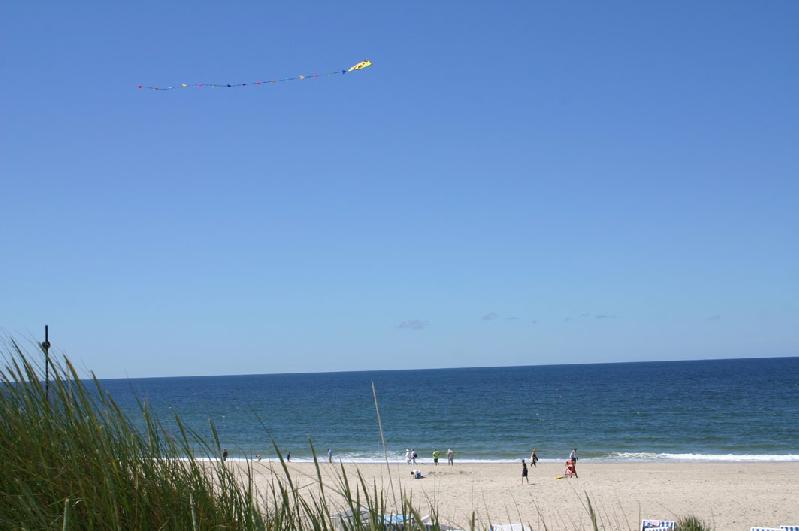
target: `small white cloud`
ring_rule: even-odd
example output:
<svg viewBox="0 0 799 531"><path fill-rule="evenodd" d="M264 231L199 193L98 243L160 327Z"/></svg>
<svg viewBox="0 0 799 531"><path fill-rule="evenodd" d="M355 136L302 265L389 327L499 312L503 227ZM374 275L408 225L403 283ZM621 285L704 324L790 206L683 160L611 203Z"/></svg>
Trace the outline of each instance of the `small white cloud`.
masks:
<svg viewBox="0 0 799 531"><path fill-rule="evenodd" d="M601 320L604 319L613 319L617 316L610 314L598 314L594 316L596 320L597 319Z"/></svg>
<svg viewBox="0 0 799 531"><path fill-rule="evenodd" d="M414 330L422 330L428 326L428 321L420 320L407 320L400 323L397 328L401 329Z"/></svg>

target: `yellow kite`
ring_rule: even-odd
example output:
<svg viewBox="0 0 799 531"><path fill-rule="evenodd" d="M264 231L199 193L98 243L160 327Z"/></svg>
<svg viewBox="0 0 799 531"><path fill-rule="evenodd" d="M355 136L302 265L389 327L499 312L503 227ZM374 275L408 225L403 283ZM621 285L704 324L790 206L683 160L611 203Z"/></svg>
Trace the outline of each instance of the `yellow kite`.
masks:
<svg viewBox="0 0 799 531"><path fill-rule="evenodd" d="M349 68L348 71L349 72L356 70L361 70L369 67L372 66L372 62L369 60L364 60Z"/></svg>

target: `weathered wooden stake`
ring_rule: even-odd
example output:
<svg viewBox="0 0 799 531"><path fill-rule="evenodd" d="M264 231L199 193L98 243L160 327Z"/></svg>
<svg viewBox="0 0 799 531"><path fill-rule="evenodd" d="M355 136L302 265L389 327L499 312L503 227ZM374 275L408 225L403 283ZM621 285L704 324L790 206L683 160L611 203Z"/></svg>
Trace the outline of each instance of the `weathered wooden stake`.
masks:
<svg viewBox="0 0 799 531"><path fill-rule="evenodd" d="M46 399L49 400L49 349L51 345L49 341L49 329L48 325L45 325L45 339L43 343L41 343L41 347L44 352L45 356L45 370L46 380L45 385L46 395Z"/></svg>

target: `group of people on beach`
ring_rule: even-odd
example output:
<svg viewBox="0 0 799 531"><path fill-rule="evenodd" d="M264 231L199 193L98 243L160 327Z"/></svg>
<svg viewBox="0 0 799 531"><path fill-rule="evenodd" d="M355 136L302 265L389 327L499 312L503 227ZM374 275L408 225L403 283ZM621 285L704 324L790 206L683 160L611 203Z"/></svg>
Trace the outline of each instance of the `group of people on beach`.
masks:
<svg viewBox="0 0 799 531"><path fill-rule="evenodd" d="M569 456L567 463L567 467L576 478L576 463L578 459L576 448L573 448ZM417 464L418 454L415 449L406 448L405 455L407 464ZM527 461L521 458L522 470L522 483L526 481L529 485L529 471ZM539 460L537 454L537 449L533 448L530 455L529 462L534 468ZM450 448L446 452L448 465L454 466L454 451ZM437 467L440 456L439 450L434 449L432 453L433 464ZM411 474L414 479L420 479L424 478L420 470L412 470ZM333 452L331 448L327 448L328 463L333 463ZM223 449L221 460L226 461L228 454L228 449ZM291 462L291 453L287 451L285 460ZM255 457L260 462L261 456L257 453Z"/></svg>
<svg viewBox="0 0 799 531"><path fill-rule="evenodd" d="M405 453L406 464L417 464L418 454L415 449L410 449L406 448ZM449 448L446 453L449 466L454 466L454 451L450 448ZM436 467L438 464L441 453L438 449L434 449L432 453L433 462Z"/></svg>
<svg viewBox="0 0 799 531"><path fill-rule="evenodd" d="M576 448L573 448L567 461L567 469L571 470L572 474L577 478L576 469L576 463L578 459ZM529 470L525 459L521 458L522 470L522 484L526 481L529 485ZM533 447L530 457L530 463L535 467L539 459L537 455L537 450Z"/></svg>

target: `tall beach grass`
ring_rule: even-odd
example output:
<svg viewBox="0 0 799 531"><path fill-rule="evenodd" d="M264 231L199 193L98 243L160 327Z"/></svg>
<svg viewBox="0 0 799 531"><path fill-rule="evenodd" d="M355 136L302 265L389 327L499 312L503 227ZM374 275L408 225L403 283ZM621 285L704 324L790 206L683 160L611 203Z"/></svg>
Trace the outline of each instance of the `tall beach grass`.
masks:
<svg viewBox="0 0 799 531"><path fill-rule="evenodd" d="M208 439L191 431L176 417L177 433L169 433L142 403L140 408L144 429L137 429L95 378L85 383L68 360L52 365L49 397L45 396L42 367L31 361L15 341L10 342L0 374L0 492L0 529L200 530L343 529L387 529L384 516L394 511L413 523L407 528L420 527L421 517L401 491L399 506L389 506L381 490L368 486L360 475L350 479L342 466L333 484L322 486L322 476L317 463L318 493L300 494L277 448L282 474L276 473L267 492L258 492L254 485L252 463L247 462L243 471L222 461L220 443L212 423ZM348 519L335 516L341 510L351 515ZM326 496L335 492L336 504ZM433 528L438 528L433 514Z"/></svg>

